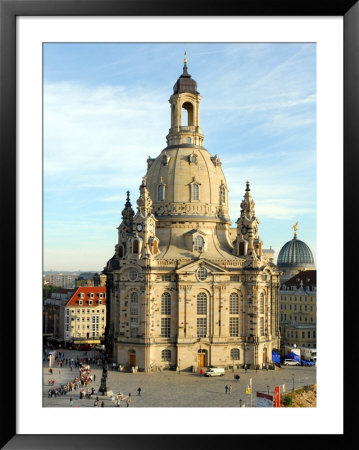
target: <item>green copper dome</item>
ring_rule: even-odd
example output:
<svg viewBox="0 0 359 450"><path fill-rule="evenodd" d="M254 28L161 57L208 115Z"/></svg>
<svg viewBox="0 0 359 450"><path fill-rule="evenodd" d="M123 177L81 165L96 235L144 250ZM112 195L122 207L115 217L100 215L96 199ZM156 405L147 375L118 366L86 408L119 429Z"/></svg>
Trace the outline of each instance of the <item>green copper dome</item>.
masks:
<svg viewBox="0 0 359 450"><path fill-rule="evenodd" d="M300 240L299 241L295 235L292 240L286 243L281 249L278 256L277 265L280 268L287 268L300 266L311 267L315 267L314 259L311 251L307 244Z"/></svg>

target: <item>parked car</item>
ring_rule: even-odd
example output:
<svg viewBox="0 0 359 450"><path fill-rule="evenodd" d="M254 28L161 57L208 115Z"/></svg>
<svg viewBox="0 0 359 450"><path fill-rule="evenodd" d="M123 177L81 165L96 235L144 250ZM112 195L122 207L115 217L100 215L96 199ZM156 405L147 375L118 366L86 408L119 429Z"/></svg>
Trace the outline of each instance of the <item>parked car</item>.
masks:
<svg viewBox="0 0 359 450"><path fill-rule="evenodd" d="M283 364L284 365L289 365L300 366L300 362L293 359L284 359Z"/></svg>
<svg viewBox="0 0 359 450"><path fill-rule="evenodd" d="M205 371L205 376L223 376L225 373L225 369L223 368L210 368L206 373Z"/></svg>

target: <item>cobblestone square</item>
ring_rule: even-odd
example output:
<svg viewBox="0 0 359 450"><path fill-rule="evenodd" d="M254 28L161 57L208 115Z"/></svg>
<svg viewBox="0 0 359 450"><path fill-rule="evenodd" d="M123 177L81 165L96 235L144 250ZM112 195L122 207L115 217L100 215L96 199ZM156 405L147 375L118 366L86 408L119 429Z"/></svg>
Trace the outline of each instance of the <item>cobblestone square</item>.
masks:
<svg viewBox="0 0 359 450"><path fill-rule="evenodd" d="M246 387L252 378L253 391L252 396L252 403L254 407L256 391L273 394L275 386L279 385L281 394L283 383L287 392L293 388L293 375L295 388L316 383L316 367L283 367L275 370L248 370L246 374L242 368L236 371L226 371L225 376L211 377L202 376L198 373L167 371L152 373L137 372L139 373L119 372L109 368L107 382L108 389L116 395L120 392L124 394L124 399L121 403L121 407L126 407L126 397L131 393L130 407L239 407L242 399L242 406L250 407L251 396L245 393ZM90 388L95 387L95 394L90 398L80 399L80 389L69 391L65 395L49 398L48 391L51 387L48 382L49 378L55 379L55 388L72 381L79 373L79 369L74 367L72 371L68 365L62 366L60 375L56 362L53 366L53 375L49 373L48 364L45 360L43 370L43 407L70 407L70 398L72 397L73 407L94 407L95 397L99 397L100 403L104 401L104 407L117 407L110 397L102 395L98 390L101 384L102 370L102 365L91 364L91 371L96 377L88 386ZM92 357L95 352L81 353L70 351L65 351L65 358ZM231 394L225 393L225 385L231 385L232 389ZM138 397L137 390L140 386L142 395ZM237 373L241 378L237 382L234 377Z"/></svg>

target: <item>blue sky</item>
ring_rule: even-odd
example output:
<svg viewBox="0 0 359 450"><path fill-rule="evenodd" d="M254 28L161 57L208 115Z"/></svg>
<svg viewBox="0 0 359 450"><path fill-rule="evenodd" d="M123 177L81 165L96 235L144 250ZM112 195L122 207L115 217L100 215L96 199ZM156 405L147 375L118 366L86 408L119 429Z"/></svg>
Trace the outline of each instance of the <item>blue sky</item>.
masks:
<svg viewBox="0 0 359 450"><path fill-rule="evenodd" d="M292 226L298 220L298 239L308 243L316 259L316 45L306 43L277 44L239 43L219 44L213 43L73 44L44 43L44 159L44 270L101 270L113 254L127 190L131 192L132 205L136 204L139 186L146 171L147 156L156 157L166 145L166 137L170 124L170 110L168 101L177 78L182 72L184 51L187 51L188 71L197 82L201 96L200 125L205 136L204 146L212 155L219 154L229 190L230 216L234 226L239 214L246 181L250 181L259 221L259 233L265 248L273 247L277 256L281 247L294 236Z"/></svg>

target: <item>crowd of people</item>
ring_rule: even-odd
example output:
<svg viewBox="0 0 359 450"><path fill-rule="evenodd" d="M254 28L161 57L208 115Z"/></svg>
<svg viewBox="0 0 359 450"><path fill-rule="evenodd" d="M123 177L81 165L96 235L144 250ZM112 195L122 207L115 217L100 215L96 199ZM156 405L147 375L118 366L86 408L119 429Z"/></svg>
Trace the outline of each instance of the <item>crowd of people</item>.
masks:
<svg viewBox="0 0 359 450"><path fill-rule="evenodd" d="M49 370L50 376L47 383L51 386L48 391L48 397L52 398L66 395L70 392L70 406L73 406L73 397L74 391L79 391L79 400L86 399L92 399L95 394L96 390L94 386L90 387L89 385L96 380L96 376L92 370L90 364L102 365L103 361L102 357L81 357L79 356L75 358L65 357L64 351L59 351L58 356L57 355L54 362L55 368L50 367ZM55 387L56 380L53 376L57 370L60 376L62 367L68 367L72 371L74 369L78 369L78 376L75 376L72 380ZM131 396L130 392L127 397L120 392L115 397L117 406L121 406L121 401L125 402L127 407L131 404ZM96 396L93 406L97 407L98 406L104 407L105 405L104 401L100 401L98 396ZM101 385L98 390L98 392L102 392L102 396L106 393L101 390ZM138 395L141 396L141 388L138 388Z"/></svg>

